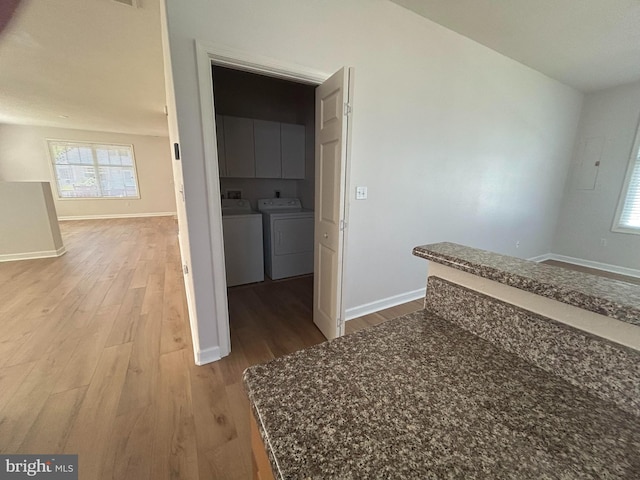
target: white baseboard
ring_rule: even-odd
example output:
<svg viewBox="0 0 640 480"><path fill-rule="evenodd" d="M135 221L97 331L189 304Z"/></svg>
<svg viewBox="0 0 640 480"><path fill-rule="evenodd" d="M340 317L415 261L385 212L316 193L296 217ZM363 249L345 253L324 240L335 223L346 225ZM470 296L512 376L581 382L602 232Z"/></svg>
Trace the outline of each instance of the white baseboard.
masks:
<svg viewBox="0 0 640 480"><path fill-rule="evenodd" d="M199 366L214 362L221 359L220 348L219 346L215 346L200 351L195 352L195 363Z"/></svg>
<svg viewBox="0 0 640 480"><path fill-rule="evenodd" d="M377 312L381 310L405 303L425 297L426 288L420 289L393 296L355 307L350 308L346 310L345 315L347 321L356 318L369 314Z"/></svg>
<svg viewBox="0 0 640 480"><path fill-rule="evenodd" d="M61 221L85 220L104 219L131 218L153 217L166 216L175 216L177 212L154 212L152 213L141 213L119 214L94 215L80 216L59 216L57 220Z"/></svg>
<svg viewBox="0 0 640 480"><path fill-rule="evenodd" d="M640 278L640 270L624 267L604 263L588 260L551 253L547 255L547 259L559 261L576 265L592 268L609 272L628 276L638 278Z"/></svg>
<svg viewBox="0 0 640 480"><path fill-rule="evenodd" d="M528 260L530 261L537 262L541 262L552 259L552 255L554 254L548 253L546 254L544 254L529 258Z"/></svg>
<svg viewBox="0 0 640 480"><path fill-rule="evenodd" d="M23 260L46 258L58 257L66 253L66 248L63 246L56 250L42 251L21 253L11 254L0 254L0 262L5 262Z"/></svg>

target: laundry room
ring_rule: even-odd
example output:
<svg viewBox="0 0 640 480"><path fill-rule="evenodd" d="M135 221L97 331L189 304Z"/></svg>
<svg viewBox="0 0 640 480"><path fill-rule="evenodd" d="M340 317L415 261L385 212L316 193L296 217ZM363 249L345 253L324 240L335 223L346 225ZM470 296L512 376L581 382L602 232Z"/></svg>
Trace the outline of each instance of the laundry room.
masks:
<svg viewBox="0 0 640 480"><path fill-rule="evenodd" d="M313 238L315 118L315 85L304 84L214 65L212 70L225 255L225 262L230 314L233 318L234 298L277 288L281 295L289 289L296 298L296 303L303 297L311 310L313 283Z"/></svg>

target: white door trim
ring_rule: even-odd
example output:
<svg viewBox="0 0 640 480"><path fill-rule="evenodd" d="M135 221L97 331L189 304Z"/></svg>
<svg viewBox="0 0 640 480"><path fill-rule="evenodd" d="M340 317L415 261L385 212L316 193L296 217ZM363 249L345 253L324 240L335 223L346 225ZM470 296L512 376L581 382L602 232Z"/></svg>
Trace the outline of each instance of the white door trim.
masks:
<svg viewBox="0 0 640 480"><path fill-rule="evenodd" d="M210 233L214 290L215 314L220 345L219 356L221 358L229 354L231 349L224 254L217 147L215 132L215 115L211 66L214 64L274 77L315 85L323 82L331 75L297 64L284 62L280 60L243 51L216 44L195 40L196 65L198 80L204 153L205 178L207 211Z"/></svg>

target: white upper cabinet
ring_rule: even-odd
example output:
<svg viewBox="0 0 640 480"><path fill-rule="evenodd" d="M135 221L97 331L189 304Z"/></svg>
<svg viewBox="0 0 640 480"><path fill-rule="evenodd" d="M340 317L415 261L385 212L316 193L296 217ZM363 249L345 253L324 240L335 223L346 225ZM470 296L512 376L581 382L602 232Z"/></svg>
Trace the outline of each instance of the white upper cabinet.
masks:
<svg viewBox="0 0 640 480"><path fill-rule="evenodd" d="M244 178L272 178L305 179L305 125L299 125L229 116L216 115L216 132L218 145L219 173L220 177Z"/></svg>
<svg viewBox="0 0 640 480"><path fill-rule="evenodd" d="M224 117L221 115L215 115L216 129L216 136L218 157L219 177L227 177L226 166L225 146L224 135Z"/></svg>
<svg viewBox="0 0 640 480"><path fill-rule="evenodd" d="M281 141L280 134L282 125L278 122L259 120L254 120L254 142L255 162L256 178L282 178L281 150Z"/></svg>
<svg viewBox="0 0 640 480"><path fill-rule="evenodd" d="M305 179L305 125L283 124L281 126L281 148L282 178L295 179Z"/></svg>
<svg viewBox="0 0 640 480"><path fill-rule="evenodd" d="M224 121L225 154L226 162L226 172L228 177L241 178L255 178L256 174L255 165L253 119L225 116Z"/></svg>

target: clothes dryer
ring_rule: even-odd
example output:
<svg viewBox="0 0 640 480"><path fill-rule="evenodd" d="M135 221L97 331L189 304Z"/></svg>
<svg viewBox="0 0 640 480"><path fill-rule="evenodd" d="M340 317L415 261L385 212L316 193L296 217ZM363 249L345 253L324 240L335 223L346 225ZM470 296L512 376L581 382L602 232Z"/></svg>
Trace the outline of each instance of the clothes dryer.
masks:
<svg viewBox="0 0 640 480"><path fill-rule="evenodd" d="M314 210L303 209L300 200L296 198L275 198L258 200L258 209L263 215L264 256L266 275L272 279L278 279L313 273L314 253Z"/></svg>

